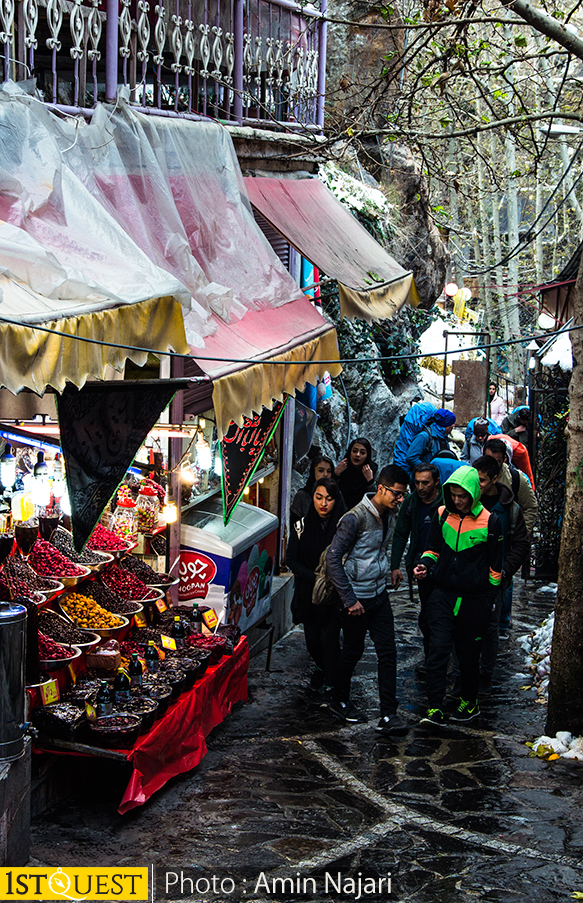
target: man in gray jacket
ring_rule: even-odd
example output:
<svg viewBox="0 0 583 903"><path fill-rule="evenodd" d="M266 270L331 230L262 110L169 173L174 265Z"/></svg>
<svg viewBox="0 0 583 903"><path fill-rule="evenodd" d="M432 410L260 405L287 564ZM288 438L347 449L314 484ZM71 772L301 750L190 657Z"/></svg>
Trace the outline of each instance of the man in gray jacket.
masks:
<svg viewBox="0 0 583 903"><path fill-rule="evenodd" d="M364 651L365 639L368 631L375 646L378 662L378 674L381 717L376 730L384 734L397 735L406 733L408 727L397 713L398 703L396 696L396 650L393 615L386 588L391 578L388 557L388 551L400 502L408 492L409 474L397 465L391 463L379 473L376 493L370 493L341 519L326 558L328 573L341 599L342 607L343 646L337 669L334 691L329 709L332 714L344 721L355 722L367 720L350 700L350 687L352 675Z"/></svg>

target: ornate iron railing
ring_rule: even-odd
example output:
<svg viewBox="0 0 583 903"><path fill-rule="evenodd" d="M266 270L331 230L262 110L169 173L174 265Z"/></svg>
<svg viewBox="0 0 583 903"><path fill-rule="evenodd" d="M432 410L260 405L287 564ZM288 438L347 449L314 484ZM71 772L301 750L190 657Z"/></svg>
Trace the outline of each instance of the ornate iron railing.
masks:
<svg viewBox="0 0 583 903"><path fill-rule="evenodd" d="M325 79L326 0L321 0L321 9L284 0L158 0L54 0L0 0L0 78L18 80L34 77L45 102L78 109L94 107L99 101L114 101L119 86L127 86L131 102L138 106L178 114L197 114L251 125L322 126Z"/></svg>

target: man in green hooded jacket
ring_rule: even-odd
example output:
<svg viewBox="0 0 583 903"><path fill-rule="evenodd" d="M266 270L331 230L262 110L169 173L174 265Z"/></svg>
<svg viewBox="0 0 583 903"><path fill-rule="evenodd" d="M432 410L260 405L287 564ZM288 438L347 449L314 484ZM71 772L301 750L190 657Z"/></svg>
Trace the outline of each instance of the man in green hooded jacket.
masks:
<svg viewBox="0 0 583 903"><path fill-rule="evenodd" d="M439 726L444 723L443 700L445 695L448 661L454 646L459 661L461 697L457 710L451 717L452 721L469 722L480 715L477 698L479 687L479 661L482 642L488 628L501 581L503 557L502 529L498 517L488 512L480 501L480 485L477 470L468 466L461 466L443 485L444 504L433 517L425 550L413 572L419 581L431 574L435 586L427 604L427 620L429 631L429 650L427 661L428 712L420 724Z"/></svg>

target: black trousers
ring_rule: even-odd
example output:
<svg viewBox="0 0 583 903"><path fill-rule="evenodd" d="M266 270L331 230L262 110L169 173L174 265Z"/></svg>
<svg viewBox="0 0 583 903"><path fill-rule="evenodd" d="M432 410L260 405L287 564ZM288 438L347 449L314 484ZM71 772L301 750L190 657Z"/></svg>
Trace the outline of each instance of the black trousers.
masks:
<svg viewBox="0 0 583 903"><path fill-rule="evenodd" d="M336 669L340 654L340 636L341 624L340 615L335 605L317 606L312 603L310 599L302 598L300 605L301 619L303 623L306 647L315 664L324 674L324 686L329 687L334 686Z"/></svg>
<svg viewBox="0 0 583 903"><path fill-rule="evenodd" d="M363 654L367 632L369 632L377 653L379 693L381 716L389 716L397 712L398 704L396 697L396 648L393 615L387 591L372 599L359 600L365 606L365 613L357 616L348 614L346 609L341 613L343 634L342 649L336 672L334 697L339 701L348 702L352 675Z"/></svg>
<svg viewBox="0 0 583 903"><path fill-rule="evenodd" d="M448 662L454 647L458 659L460 671L460 690L461 698L473 704L477 699L479 687L479 666L483 640L491 622L496 592L460 594L435 587L427 603L427 622L429 630L429 651L427 661L427 687L429 708L441 708L445 694Z"/></svg>

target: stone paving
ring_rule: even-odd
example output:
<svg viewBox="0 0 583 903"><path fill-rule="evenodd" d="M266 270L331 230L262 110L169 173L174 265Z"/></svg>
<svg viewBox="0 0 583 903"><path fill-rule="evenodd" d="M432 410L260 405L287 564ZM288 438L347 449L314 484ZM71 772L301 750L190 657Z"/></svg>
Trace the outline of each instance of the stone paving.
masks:
<svg viewBox="0 0 583 903"><path fill-rule="evenodd" d="M421 653L415 611L404 588L392 596L398 633L399 695L411 731L399 741L380 738L373 729L379 716L374 649L368 648L354 678L354 701L369 712L369 723L342 727L320 708L318 696L308 689L309 663L299 628L276 644L270 673L265 672L263 654L251 661L249 703L239 706L209 739L209 753L197 769L171 783L145 806L122 818L116 812L124 777L98 762L87 777L87 764L76 766L85 779L70 802L34 823L31 865L154 864L157 900L222 901L398 901L402 903L504 903L565 901L583 890L583 821L581 817L583 764L559 760L550 763L529 757L524 742L544 732L545 706L536 703L536 693L519 689L530 682L516 637L535 628L552 608L554 596L531 582L516 593L513 631L500 656L494 695L482 704L483 717L465 728L450 726L430 735L416 725L425 707L424 692L413 671Z"/></svg>

